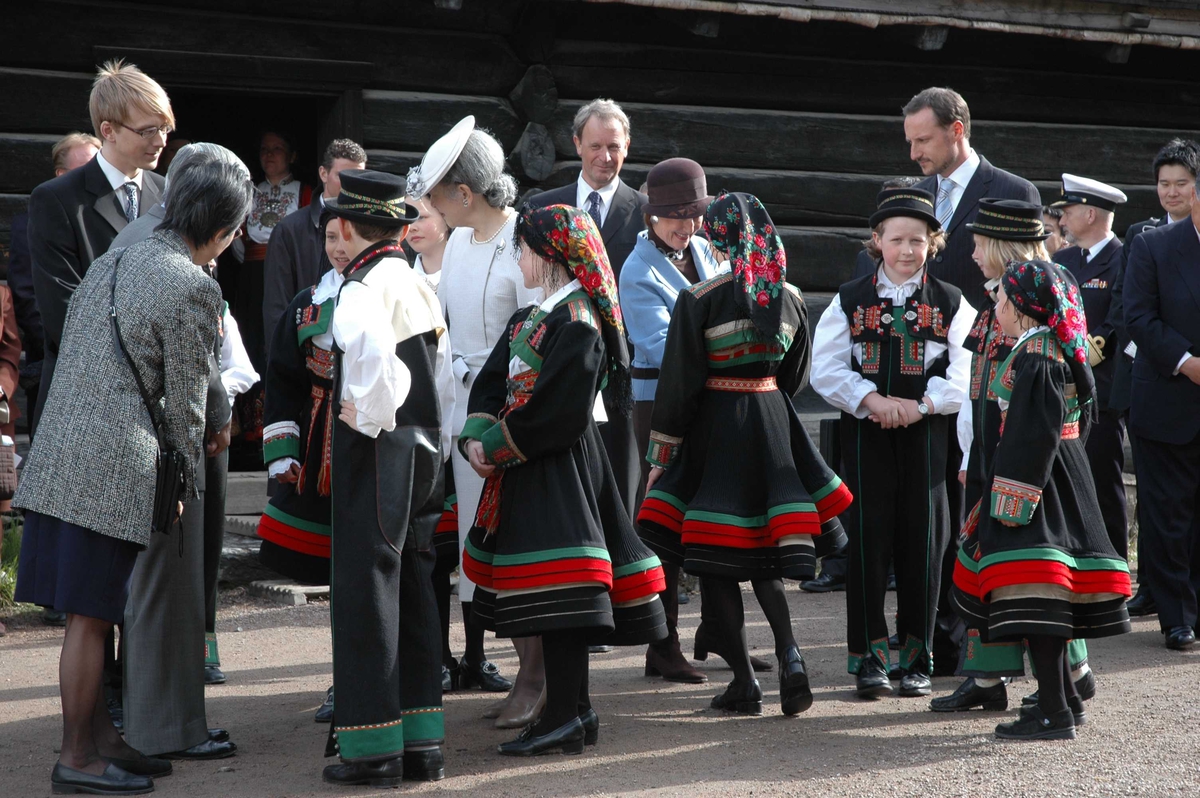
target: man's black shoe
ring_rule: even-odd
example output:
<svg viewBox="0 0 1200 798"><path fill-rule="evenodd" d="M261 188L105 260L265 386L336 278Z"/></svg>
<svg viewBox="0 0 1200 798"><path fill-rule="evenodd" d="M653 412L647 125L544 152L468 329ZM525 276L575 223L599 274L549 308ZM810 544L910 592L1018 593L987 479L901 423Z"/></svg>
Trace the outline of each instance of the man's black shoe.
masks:
<svg viewBox="0 0 1200 798"><path fill-rule="evenodd" d="M951 695L932 699L931 710L937 712L967 711L978 707L986 711L1005 711L1008 706L1006 685L1002 682L998 685L986 688L978 686L974 678L967 678Z"/></svg>
<svg viewBox="0 0 1200 798"><path fill-rule="evenodd" d="M206 665L204 669L205 679L205 685L211 685L222 684L226 683L226 676L218 666L212 665Z"/></svg>
<svg viewBox="0 0 1200 798"><path fill-rule="evenodd" d="M162 754L160 758L171 760L208 760L228 758L234 755L238 749L235 743L229 741L217 742L207 738L205 741L185 750Z"/></svg>
<svg viewBox="0 0 1200 798"><path fill-rule="evenodd" d="M398 787L402 782L404 771L403 757L400 756L380 762L366 762L344 763L326 766L322 774L323 780L330 783L342 785L369 785L373 787Z"/></svg>
<svg viewBox="0 0 1200 798"><path fill-rule="evenodd" d="M1149 591L1139 586L1138 593L1126 603L1126 610L1131 617L1140 617L1158 614L1158 611L1156 603Z"/></svg>
<svg viewBox="0 0 1200 798"><path fill-rule="evenodd" d="M154 791L154 784L151 778L128 773L110 762L101 775L94 775L66 767L56 762L51 775L52 792L56 794L66 794L83 793L107 795L135 795L148 793Z"/></svg>
<svg viewBox="0 0 1200 798"><path fill-rule="evenodd" d="M856 694L862 698L877 698L884 695L889 695L893 692L888 675L883 666L874 656L868 656L862 662L856 678Z"/></svg>
<svg viewBox="0 0 1200 798"><path fill-rule="evenodd" d="M820 575L813 579L801 583L800 588L806 592L819 593L838 591L844 591L846 586L846 581L844 576L836 575L823 570Z"/></svg>
<svg viewBox="0 0 1200 798"><path fill-rule="evenodd" d="M468 689L477 686L488 692L506 692L512 689L512 682L501 676L496 665L486 660L478 664L472 663L465 658L460 661L459 670L459 688Z"/></svg>
<svg viewBox="0 0 1200 798"><path fill-rule="evenodd" d="M403 755L403 779L413 781L435 781L444 779L445 775L443 751L440 746L432 749L420 750L406 750Z"/></svg>
<svg viewBox="0 0 1200 798"><path fill-rule="evenodd" d="M1023 707L1017 721L1001 724L996 727L995 734L997 738L1016 740L1072 740L1076 738L1074 719L1071 710L1067 709L1047 717L1038 706Z"/></svg>
<svg viewBox="0 0 1200 798"><path fill-rule="evenodd" d="M329 723L333 720L334 710L334 688L331 686L327 691L326 698L315 714L314 719L315 723L325 724Z"/></svg>
<svg viewBox="0 0 1200 798"><path fill-rule="evenodd" d="M904 674L900 682L898 694L903 697L917 697L926 696L931 693L932 683L929 675L921 672L911 671Z"/></svg>
<svg viewBox="0 0 1200 798"><path fill-rule="evenodd" d="M1166 648L1173 650L1187 650L1193 647L1196 641L1196 637L1192 628L1188 626L1177 626L1166 632Z"/></svg>

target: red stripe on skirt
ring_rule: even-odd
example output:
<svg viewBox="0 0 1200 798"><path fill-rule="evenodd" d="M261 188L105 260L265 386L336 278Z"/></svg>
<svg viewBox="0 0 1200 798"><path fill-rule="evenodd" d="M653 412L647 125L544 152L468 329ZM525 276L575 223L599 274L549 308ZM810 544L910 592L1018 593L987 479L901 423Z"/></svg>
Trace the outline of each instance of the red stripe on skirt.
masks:
<svg viewBox="0 0 1200 798"><path fill-rule="evenodd" d="M615 580L610 595L610 600L614 603L622 603L639 599L652 595L664 592L666 588L665 576L660 566L656 566L646 571L621 577Z"/></svg>
<svg viewBox="0 0 1200 798"><path fill-rule="evenodd" d="M331 546L329 537L301 530L281 522L265 514L260 517L257 533L259 537L289 550L308 555L330 559Z"/></svg>
<svg viewBox="0 0 1200 798"><path fill-rule="evenodd" d="M818 515L823 523L839 515L851 506L854 497L844 482L839 487L816 503Z"/></svg>
<svg viewBox="0 0 1200 798"><path fill-rule="evenodd" d="M683 513L668 503L652 498L646 498L643 503L637 519L639 524L651 523L677 534L681 531L683 520Z"/></svg>
<svg viewBox="0 0 1200 798"><path fill-rule="evenodd" d="M484 588L493 589L493 569L491 565L483 563L473 558L465 547L461 559L461 568L471 582Z"/></svg>
<svg viewBox="0 0 1200 798"><path fill-rule="evenodd" d="M494 590L517 590L583 582L594 582L602 585L609 590L613 583L611 565L606 561L587 558L580 559L562 560L528 566L498 567L494 568L492 578Z"/></svg>
<svg viewBox="0 0 1200 798"><path fill-rule="evenodd" d="M792 512L775 516L768 521L772 541L777 543L780 538L793 535L803 535L816 536L821 533L820 520L816 513L808 512Z"/></svg>
<svg viewBox="0 0 1200 798"><path fill-rule="evenodd" d="M748 528L696 520L686 520L683 525L682 542L686 545L708 545L742 549L765 548L775 546L768 527Z"/></svg>
<svg viewBox="0 0 1200 798"><path fill-rule="evenodd" d="M1029 560L996 564L983 568L979 575L979 589L986 594L1003 587L1025 584L1049 584L1061 586L1075 594L1116 593L1126 596L1131 595L1129 575L1125 572L1109 570L1091 571L1075 570L1062 563L1044 560Z"/></svg>

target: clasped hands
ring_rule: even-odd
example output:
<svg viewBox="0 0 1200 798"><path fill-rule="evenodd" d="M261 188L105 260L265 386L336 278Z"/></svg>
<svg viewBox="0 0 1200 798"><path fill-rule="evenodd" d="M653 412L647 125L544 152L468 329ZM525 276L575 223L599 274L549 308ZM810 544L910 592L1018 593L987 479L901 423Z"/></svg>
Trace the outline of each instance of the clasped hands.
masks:
<svg viewBox="0 0 1200 798"><path fill-rule="evenodd" d="M863 399L862 404L869 412L868 419L878 424L884 429L891 429L906 427L919 421L923 418L918 408L918 400L883 396L877 392L872 392ZM922 399L930 409L930 414L934 412L933 404L926 396Z"/></svg>
<svg viewBox="0 0 1200 798"><path fill-rule="evenodd" d="M495 470L496 466L487 462L484 448L481 442L477 440L469 440L465 446L465 452L469 463L474 471L482 478L489 478Z"/></svg>

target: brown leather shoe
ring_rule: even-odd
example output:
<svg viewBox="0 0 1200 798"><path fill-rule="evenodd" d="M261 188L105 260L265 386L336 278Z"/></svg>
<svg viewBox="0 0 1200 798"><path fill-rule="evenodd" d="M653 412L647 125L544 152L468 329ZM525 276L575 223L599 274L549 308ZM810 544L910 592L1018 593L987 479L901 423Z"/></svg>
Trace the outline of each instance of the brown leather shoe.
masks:
<svg viewBox="0 0 1200 798"><path fill-rule="evenodd" d="M695 684L708 682L708 676L694 667L682 656L677 636L672 636L665 641L648 647L646 657L645 676L660 676L668 681Z"/></svg>

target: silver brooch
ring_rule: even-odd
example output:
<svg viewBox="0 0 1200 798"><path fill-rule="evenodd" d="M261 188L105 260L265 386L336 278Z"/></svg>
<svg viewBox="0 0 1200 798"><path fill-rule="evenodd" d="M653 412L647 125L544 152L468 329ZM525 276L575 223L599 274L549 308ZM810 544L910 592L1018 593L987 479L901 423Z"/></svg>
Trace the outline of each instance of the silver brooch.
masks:
<svg viewBox="0 0 1200 798"><path fill-rule="evenodd" d="M904 314L904 318L908 321L912 321L916 319L917 315L915 311L909 310Z"/></svg>
<svg viewBox="0 0 1200 798"><path fill-rule="evenodd" d="M893 316L889 313L885 313L881 315L881 319L882 323L890 325L893 320Z"/></svg>
<svg viewBox="0 0 1200 798"><path fill-rule="evenodd" d="M415 198L422 198L430 191L422 179L420 165L410 168L406 177L406 195Z"/></svg>

